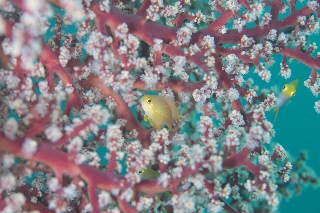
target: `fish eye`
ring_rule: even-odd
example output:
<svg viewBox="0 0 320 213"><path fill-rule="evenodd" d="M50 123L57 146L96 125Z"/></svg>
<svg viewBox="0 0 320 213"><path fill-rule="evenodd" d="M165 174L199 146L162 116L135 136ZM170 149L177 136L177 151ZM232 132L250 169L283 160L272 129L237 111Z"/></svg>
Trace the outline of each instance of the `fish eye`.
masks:
<svg viewBox="0 0 320 213"><path fill-rule="evenodd" d="M150 103L151 103L151 99L147 99L147 102Z"/></svg>
<svg viewBox="0 0 320 213"><path fill-rule="evenodd" d="M283 88L284 90L286 87L286 85L284 85Z"/></svg>
<svg viewBox="0 0 320 213"><path fill-rule="evenodd" d="M138 172L139 174L143 174L143 170L139 170Z"/></svg>

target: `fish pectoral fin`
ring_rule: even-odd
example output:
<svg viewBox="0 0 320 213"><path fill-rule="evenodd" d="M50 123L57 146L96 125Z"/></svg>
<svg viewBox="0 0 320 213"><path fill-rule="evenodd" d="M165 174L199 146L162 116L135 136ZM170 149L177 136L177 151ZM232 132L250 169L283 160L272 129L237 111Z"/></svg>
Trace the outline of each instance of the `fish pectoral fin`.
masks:
<svg viewBox="0 0 320 213"><path fill-rule="evenodd" d="M152 119L151 120L149 116L145 115L144 116L144 120L145 122L149 122L150 126L155 126L155 124L153 120Z"/></svg>
<svg viewBox="0 0 320 213"><path fill-rule="evenodd" d="M170 131L172 130L172 124L170 123L168 124L166 124Z"/></svg>

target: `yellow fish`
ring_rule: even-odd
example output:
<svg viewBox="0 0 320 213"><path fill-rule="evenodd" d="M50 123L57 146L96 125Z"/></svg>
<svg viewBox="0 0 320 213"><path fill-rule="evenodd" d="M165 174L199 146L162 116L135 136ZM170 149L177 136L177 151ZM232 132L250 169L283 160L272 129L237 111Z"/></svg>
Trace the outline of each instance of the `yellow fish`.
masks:
<svg viewBox="0 0 320 213"><path fill-rule="evenodd" d="M174 103L169 99L162 96L156 95L144 95L141 99L141 101L142 107L145 112L144 119L144 121L149 122L151 126L155 126L156 129L159 130L165 125L170 129L168 130L172 130L172 123L178 119L179 117L179 113L178 109Z"/></svg>
<svg viewBox="0 0 320 213"><path fill-rule="evenodd" d="M160 175L160 173L159 172L154 170L150 168L147 168L143 169L137 172L144 178L142 179L147 179L152 180L157 179Z"/></svg>
<svg viewBox="0 0 320 213"><path fill-rule="evenodd" d="M279 109L289 101L294 96L295 96L299 81L299 79L298 79L284 85L280 94L274 107L275 108L274 111L276 115L275 114L275 118L274 123L276 120L278 115Z"/></svg>

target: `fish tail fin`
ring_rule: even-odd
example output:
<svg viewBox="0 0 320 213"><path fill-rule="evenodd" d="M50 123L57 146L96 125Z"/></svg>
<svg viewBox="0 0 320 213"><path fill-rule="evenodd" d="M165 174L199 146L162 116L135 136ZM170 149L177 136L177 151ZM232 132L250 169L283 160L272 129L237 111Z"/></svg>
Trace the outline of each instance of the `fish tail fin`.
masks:
<svg viewBox="0 0 320 213"><path fill-rule="evenodd" d="M281 108L277 107L274 107L274 111L275 115L274 122L275 123L277 119L279 110Z"/></svg>

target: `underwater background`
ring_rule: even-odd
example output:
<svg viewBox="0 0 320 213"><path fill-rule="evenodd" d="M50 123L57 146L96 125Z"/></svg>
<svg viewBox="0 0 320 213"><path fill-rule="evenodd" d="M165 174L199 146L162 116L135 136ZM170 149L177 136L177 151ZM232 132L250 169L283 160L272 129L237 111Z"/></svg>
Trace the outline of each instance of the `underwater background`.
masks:
<svg viewBox="0 0 320 213"><path fill-rule="evenodd" d="M277 74L279 71L279 65L282 57L280 55L274 59L276 59L276 63L271 67L272 77L269 84L274 84L280 90L284 84L285 84L300 77L300 80L296 95L289 103L279 110L279 114L274 126L276 133L273 142L280 143L290 156L290 160L296 159L302 151L306 152L308 157L307 164L309 166L315 171L318 176L320 175L320 115L316 113L314 106L314 102L320 98L313 96L309 89L304 86L304 82L308 77L310 75L311 69L300 62L293 60L288 64L292 71L291 79L285 79ZM316 213L320 212L320 187L314 188L308 187L303 189L302 193L299 195L293 195L293 197L288 200L281 200L278 212L284 213L295 212L301 212ZM320 44L320 34L310 37L310 41L316 41L319 48ZM268 119L271 123L274 119L274 115L271 111L267 113ZM265 87L264 81L259 85L255 78L257 85Z"/></svg>

